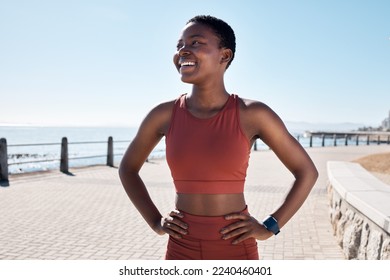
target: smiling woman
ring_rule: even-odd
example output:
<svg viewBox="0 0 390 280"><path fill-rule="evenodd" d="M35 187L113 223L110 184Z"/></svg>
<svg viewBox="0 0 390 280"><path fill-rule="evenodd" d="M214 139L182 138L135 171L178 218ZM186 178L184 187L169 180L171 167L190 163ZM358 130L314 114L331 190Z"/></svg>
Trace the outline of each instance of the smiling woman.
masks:
<svg viewBox="0 0 390 280"><path fill-rule="evenodd" d="M182 33L177 45L177 51L174 57L174 62L181 76L182 81L188 83L197 83L197 79L202 79L216 73L216 71L224 72L228 66L227 66L233 57L233 53L231 49L225 47L221 47L221 40L211 28L201 24L192 22L190 21ZM213 81L217 83L222 81ZM223 77L223 75L219 75L219 77ZM202 69L202 72L197 70Z"/></svg>
<svg viewBox="0 0 390 280"><path fill-rule="evenodd" d="M159 235L169 234L166 259L259 259L256 239L265 240L275 234L287 223L303 204L318 176L315 166L303 148L290 134L277 114L262 102L242 98L226 90L224 82L225 71L233 60L236 46L234 31L226 22L211 16L196 16L187 22L179 37L177 48L173 61L183 82L193 85L190 93L180 95L177 99L160 104L151 110L142 123L136 136L128 148L120 164L119 173L123 185L129 197L150 227ZM243 193L251 146L259 138L274 151L285 166L291 171L295 178L295 182L280 205L262 222L251 216ZM164 219L151 199L139 172L151 151L164 136L166 143L166 158L171 171L176 192L176 208Z"/></svg>

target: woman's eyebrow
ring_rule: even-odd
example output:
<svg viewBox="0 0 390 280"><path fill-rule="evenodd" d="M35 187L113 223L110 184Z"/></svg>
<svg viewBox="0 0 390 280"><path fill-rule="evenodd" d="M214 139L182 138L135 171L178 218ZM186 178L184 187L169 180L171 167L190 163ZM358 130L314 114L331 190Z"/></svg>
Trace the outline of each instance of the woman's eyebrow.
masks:
<svg viewBox="0 0 390 280"><path fill-rule="evenodd" d="M205 36L201 34L193 34L195 35L191 35L190 38L192 38L199 37L204 38Z"/></svg>
<svg viewBox="0 0 390 280"><path fill-rule="evenodd" d="M191 39L196 38L198 37L201 38L205 38L205 36L200 34L195 34L188 37ZM181 42L185 39L182 38L177 41L180 42Z"/></svg>

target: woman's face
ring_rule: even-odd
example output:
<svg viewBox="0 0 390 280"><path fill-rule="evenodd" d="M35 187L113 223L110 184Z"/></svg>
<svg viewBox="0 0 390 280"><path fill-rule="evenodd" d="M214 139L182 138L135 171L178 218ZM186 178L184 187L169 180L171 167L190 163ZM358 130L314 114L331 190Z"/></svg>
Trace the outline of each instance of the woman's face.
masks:
<svg viewBox="0 0 390 280"><path fill-rule="evenodd" d="M220 48L220 40L211 28L205 25L197 23L189 23L183 30L178 41L177 50L174 56L173 60L176 67L181 76L181 80L187 83L198 84L203 82L207 79L215 79L215 75L223 75L227 65L222 61L227 50L223 48Z"/></svg>

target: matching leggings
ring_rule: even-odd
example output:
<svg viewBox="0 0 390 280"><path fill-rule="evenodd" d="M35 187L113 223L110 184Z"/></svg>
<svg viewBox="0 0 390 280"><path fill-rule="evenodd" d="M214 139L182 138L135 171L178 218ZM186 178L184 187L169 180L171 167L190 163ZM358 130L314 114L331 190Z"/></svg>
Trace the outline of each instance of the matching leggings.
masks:
<svg viewBox="0 0 390 280"><path fill-rule="evenodd" d="M235 220L227 220L222 216L201 216L189 214L181 211L184 215L183 221L188 224L188 234L183 236L181 239L177 239L170 236L168 241L167 250L165 258L167 260L258 260L259 258L257 243L254 238L248 239L236 245L231 244L234 238L223 240L220 230L224 227L235 222ZM244 213L248 213L247 208L241 212Z"/></svg>

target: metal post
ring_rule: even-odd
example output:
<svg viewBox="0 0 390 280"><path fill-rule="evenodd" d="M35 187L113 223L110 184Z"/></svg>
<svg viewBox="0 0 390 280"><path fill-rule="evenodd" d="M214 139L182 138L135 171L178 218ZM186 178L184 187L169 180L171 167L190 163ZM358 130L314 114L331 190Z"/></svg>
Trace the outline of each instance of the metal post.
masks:
<svg viewBox="0 0 390 280"><path fill-rule="evenodd" d="M367 145L369 145L370 141L370 137L371 136L367 135Z"/></svg>
<svg viewBox="0 0 390 280"><path fill-rule="evenodd" d="M7 146L7 142L5 138L1 138L0 141L0 182L8 182L8 161Z"/></svg>
<svg viewBox="0 0 390 280"><path fill-rule="evenodd" d="M333 137L334 141L334 146L337 146L337 136L335 133Z"/></svg>
<svg viewBox="0 0 390 280"><path fill-rule="evenodd" d="M356 146L360 145L359 144L359 135L356 135Z"/></svg>
<svg viewBox="0 0 390 280"><path fill-rule="evenodd" d="M313 137L314 136L310 135L310 147L312 147L313 143Z"/></svg>
<svg viewBox="0 0 390 280"><path fill-rule="evenodd" d="M113 143L113 137L110 136L108 139L107 156L107 166L113 167L114 165L114 160Z"/></svg>
<svg viewBox="0 0 390 280"><path fill-rule="evenodd" d="M378 141L377 139L378 143L376 144L380 145L381 138L379 134L378 136Z"/></svg>
<svg viewBox="0 0 390 280"><path fill-rule="evenodd" d="M345 146L348 146L348 136L346 133L345 138Z"/></svg>
<svg viewBox="0 0 390 280"><path fill-rule="evenodd" d="M322 137L322 147L326 146L325 145L325 134L323 134Z"/></svg>
<svg viewBox="0 0 390 280"><path fill-rule="evenodd" d="M64 137L62 138L61 147L61 154L60 167L60 171L64 173L69 173L69 167L68 150L68 141L66 137Z"/></svg>

